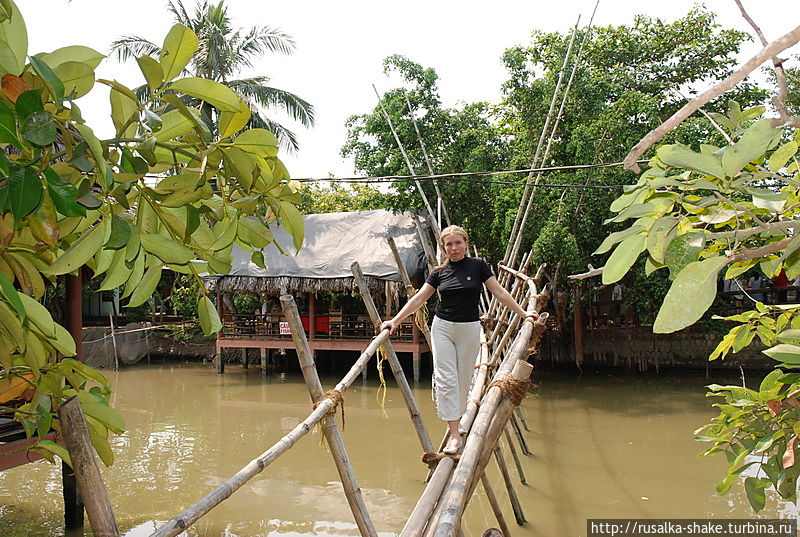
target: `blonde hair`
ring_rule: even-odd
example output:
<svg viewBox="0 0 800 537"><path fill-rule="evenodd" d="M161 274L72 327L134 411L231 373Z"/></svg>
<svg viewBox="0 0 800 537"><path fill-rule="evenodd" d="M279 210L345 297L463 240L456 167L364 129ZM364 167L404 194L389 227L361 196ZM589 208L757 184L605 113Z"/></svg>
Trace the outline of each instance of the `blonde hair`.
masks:
<svg viewBox="0 0 800 537"><path fill-rule="evenodd" d="M464 240L467 245L467 250L465 255L469 254L468 246L469 244L469 237L467 231L462 227L455 225L450 225L442 230L440 234L439 243L443 251L445 248L445 239L451 235L460 235ZM440 269L446 266L449 262L449 258L446 258L444 262L435 268Z"/></svg>

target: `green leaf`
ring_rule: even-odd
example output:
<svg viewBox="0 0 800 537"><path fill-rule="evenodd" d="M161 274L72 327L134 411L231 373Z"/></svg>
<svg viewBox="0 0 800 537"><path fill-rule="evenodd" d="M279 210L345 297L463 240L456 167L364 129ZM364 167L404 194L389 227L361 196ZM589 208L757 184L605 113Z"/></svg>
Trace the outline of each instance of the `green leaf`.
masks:
<svg viewBox="0 0 800 537"><path fill-rule="evenodd" d="M64 87L63 83L48 65L41 59L35 56L30 56L30 63L35 72L42 78L49 89L54 99L59 102L64 100Z"/></svg>
<svg viewBox="0 0 800 537"><path fill-rule="evenodd" d="M9 303L23 320L26 316L26 311L20 298L19 293L13 285L13 284L5 274L0 273L0 291Z"/></svg>
<svg viewBox="0 0 800 537"><path fill-rule="evenodd" d="M645 248L646 235L642 233L627 238L620 243L606 262L602 275L602 284L608 285L618 281L626 274L641 253Z"/></svg>
<svg viewBox="0 0 800 537"><path fill-rule="evenodd" d="M109 225L107 220L103 220L90 229L74 242L66 251L62 253L46 271L47 274L60 275L75 271L82 266L100 250L106 240L106 234Z"/></svg>
<svg viewBox="0 0 800 537"><path fill-rule="evenodd" d="M192 122L188 119L178 110L173 109L161 116L162 125L161 128L155 135L156 140L162 142L172 140L192 132L194 127Z"/></svg>
<svg viewBox="0 0 800 537"><path fill-rule="evenodd" d="M45 336L52 339L56 337L55 327L55 323L51 316L49 311L40 303L31 297L23 293L17 294L24 305L27 317L41 332Z"/></svg>
<svg viewBox="0 0 800 537"><path fill-rule="evenodd" d="M690 263L678 273L669 290L659 311L653 327L654 333L671 333L691 325L699 319L711 305L716 295L716 279L719 272L728 262L727 258L719 256Z"/></svg>
<svg viewBox="0 0 800 537"><path fill-rule="evenodd" d="M795 141L790 141L773 152L768 162L768 166L771 171L777 172L786 165L787 162L795 155L798 150L799 144Z"/></svg>
<svg viewBox="0 0 800 537"><path fill-rule="evenodd" d="M790 329L779 333L776 337L780 342L796 345L800 345L800 329Z"/></svg>
<svg viewBox="0 0 800 537"><path fill-rule="evenodd" d="M265 269L266 267L264 256L263 252L259 250L252 253L251 260L254 264L260 268Z"/></svg>
<svg viewBox="0 0 800 537"><path fill-rule="evenodd" d="M64 87L65 95L70 95L74 92L74 98L79 98L87 94L93 88L95 81L95 74L93 68L87 64L76 61L68 61L59 65L53 69L54 73L62 82Z"/></svg>
<svg viewBox="0 0 800 537"><path fill-rule="evenodd" d="M175 24L170 30L164 41L159 59L159 61L163 69L163 74L165 81L170 81L180 74L189 62L198 48L198 39L195 33L189 28L181 24Z"/></svg>
<svg viewBox="0 0 800 537"><path fill-rule="evenodd" d="M219 126L220 138L223 139L235 134L247 125L251 116L251 112L248 104L244 102L240 102L239 107L239 111L235 112L224 111L220 113Z"/></svg>
<svg viewBox="0 0 800 537"><path fill-rule="evenodd" d="M84 413L88 416L92 417L100 422L110 430L118 434L124 432L125 427L123 418L116 410L109 406L98 402L85 401L81 401L81 406Z"/></svg>
<svg viewBox="0 0 800 537"><path fill-rule="evenodd" d="M263 157L271 157L277 155L279 142L275 135L265 129L250 129L243 132L236 137L233 142L234 145L248 152L256 154Z"/></svg>
<svg viewBox="0 0 800 537"><path fill-rule="evenodd" d="M722 167L726 175L733 177L737 175L743 167L766 152L772 140L776 133L776 129L773 128L769 119L763 119L756 122L746 130L737 143L726 147L721 160Z"/></svg>
<svg viewBox="0 0 800 537"><path fill-rule="evenodd" d="M756 513L760 512L765 507L765 489L772 484L768 481L751 477L747 477L745 480L745 489L749 503Z"/></svg>
<svg viewBox="0 0 800 537"><path fill-rule="evenodd" d="M705 247L705 234L700 231L694 231L675 237L668 245L664 254L664 262L670 269L670 278L673 279L688 265L692 262L697 261L699 254Z"/></svg>
<svg viewBox="0 0 800 537"><path fill-rule="evenodd" d="M3 3L7 11L10 9L9 17L0 24L0 67L6 72L14 75L18 75L23 71L28 48L28 37L25 23L19 10L14 2L8 1Z"/></svg>
<svg viewBox="0 0 800 537"><path fill-rule="evenodd" d="M92 69L96 69L106 56L95 50L89 47L83 46L67 46L58 49L50 53L37 55L53 69L64 63L71 62L79 62L87 65Z"/></svg>
<svg viewBox="0 0 800 537"><path fill-rule="evenodd" d="M130 122L131 118L138 115L138 102L135 100L131 100L130 96L112 87L110 91L111 117L118 137L132 137L136 135L138 121L134 120Z"/></svg>
<svg viewBox="0 0 800 537"><path fill-rule="evenodd" d="M103 463L108 467L112 466L114 461L114 455L110 444L107 438L90 427L89 431L91 443Z"/></svg>
<svg viewBox="0 0 800 537"><path fill-rule="evenodd" d="M134 292L138 286L144 274L146 266L146 255L140 255L134 260L132 269L123 289L123 291L120 298L126 298Z"/></svg>
<svg viewBox="0 0 800 537"><path fill-rule="evenodd" d="M75 186L61 178L50 166L43 173L46 180L48 193L56 208L62 215L69 217L82 217L86 215L86 208L77 202L77 190Z"/></svg>
<svg viewBox="0 0 800 537"><path fill-rule="evenodd" d="M213 232L216 237L217 237L208 249L215 251L223 250L232 244L237 235L238 225L238 219L233 219L231 220L222 220L215 224Z"/></svg>
<svg viewBox="0 0 800 537"><path fill-rule="evenodd" d="M41 96L42 90L41 88L34 90L29 90L22 93L17 99L15 106L17 114L20 120L23 121L29 116L34 113L44 109Z"/></svg>
<svg viewBox="0 0 800 537"><path fill-rule="evenodd" d="M765 376L760 384L759 389L760 392L767 392L772 390L777 387L778 380L785 374L779 369L775 369Z"/></svg>
<svg viewBox="0 0 800 537"><path fill-rule="evenodd" d="M65 447L53 441L49 440L41 440L35 444L36 448L40 448L54 454L60 458L70 466L72 466L70 457L69 453Z"/></svg>
<svg viewBox="0 0 800 537"><path fill-rule="evenodd" d="M142 248L160 259L165 263L184 265L196 257L193 251L186 247L170 239L158 234L148 233L143 233L140 238Z"/></svg>
<svg viewBox="0 0 800 537"><path fill-rule="evenodd" d="M236 112L240 112L240 100L237 94L228 87L218 82L212 80L196 77L188 77L183 79L175 80L170 87L175 90L199 99L205 101L221 111Z"/></svg>
<svg viewBox="0 0 800 537"><path fill-rule="evenodd" d="M74 340L69 332L59 324L54 323L55 337L49 341L54 348L66 356L76 356L76 348Z"/></svg>
<svg viewBox="0 0 800 537"><path fill-rule="evenodd" d="M721 179L725 178L725 174L719 158L715 155L696 153L688 147L681 144L671 144L658 147L657 153L660 160L671 166L691 169L708 175L712 175Z"/></svg>
<svg viewBox="0 0 800 537"><path fill-rule="evenodd" d="M204 295L198 300L198 310L200 325L205 335L210 335L219 331L222 327L217 310L208 296Z"/></svg>
<svg viewBox="0 0 800 537"><path fill-rule="evenodd" d="M95 170L104 181L107 189L113 185L113 178L107 176L107 169L102 145L95 135L91 128L85 125L78 124L74 124L74 126L84 138L95 162Z"/></svg>
<svg viewBox="0 0 800 537"><path fill-rule="evenodd" d="M164 82L164 71L161 64L156 60L150 56L146 55L142 55L136 59L140 69L145 78L147 84L151 89L155 90L161 87Z"/></svg>
<svg viewBox="0 0 800 537"><path fill-rule="evenodd" d="M131 236L131 226L127 221L118 215L113 215L111 225L111 232L109 237L104 246L109 249L115 250L126 246Z"/></svg>
<svg viewBox="0 0 800 537"><path fill-rule="evenodd" d="M791 364L800 364L800 346L789 344L779 344L763 351L762 352L774 360L784 363Z"/></svg>
<svg viewBox="0 0 800 537"><path fill-rule="evenodd" d="M664 259L667 247L677 234L677 227L679 220L671 216L665 216L658 219L650 230L647 235L646 247L653 259L659 263L664 263Z"/></svg>
<svg viewBox="0 0 800 537"><path fill-rule="evenodd" d="M16 121L13 112L6 103L0 100L0 143L9 143L14 145L19 148L23 148L24 144L19 139L17 135L17 130Z"/></svg>
<svg viewBox="0 0 800 537"><path fill-rule="evenodd" d="M104 279L101 283L98 291L102 291L114 289L120 286L126 282L131 273L131 268L125 262L126 249L120 249L115 252L108 270Z"/></svg>
<svg viewBox="0 0 800 537"><path fill-rule="evenodd" d="M125 307L136 307L142 304L152 296L160 280L163 265L159 263L158 265L148 268L139 284L131 295L129 302Z"/></svg>
<svg viewBox="0 0 800 537"><path fill-rule="evenodd" d="M253 248L260 249L272 242L272 232L266 226L256 219L252 218L243 218L238 221L237 235L240 240Z"/></svg>
<svg viewBox="0 0 800 537"><path fill-rule="evenodd" d="M15 166L12 170L8 178L9 190L9 200L12 214L14 215L15 219L19 219L33 212L38 206L41 201L42 193L43 189L41 180L33 168Z"/></svg>
<svg viewBox="0 0 800 537"><path fill-rule="evenodd" d="M297 207L288 202L280 201L280 215L281 221L287 232L293 236L295 249L300 251L304 238L304 223L300 212Z"/></svg>
<svg viewBox="0 0 800 537"><path fill-rule="evenodd" d="M22 136L27 140L32 143L39 146L47 146L52 144L55 140L57 136L57 127L49 111L45 110L41 110L28 116L25 120L22 126L21 131Z"/></svg>

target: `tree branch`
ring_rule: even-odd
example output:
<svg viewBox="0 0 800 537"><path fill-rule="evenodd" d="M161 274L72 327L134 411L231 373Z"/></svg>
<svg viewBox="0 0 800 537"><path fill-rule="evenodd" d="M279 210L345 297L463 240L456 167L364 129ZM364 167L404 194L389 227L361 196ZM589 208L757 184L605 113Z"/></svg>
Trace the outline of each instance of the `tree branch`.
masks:
<svg viewBox="0 0 800 537"><path fill-rule="evenodd" d="M637 173L641 170L636 162L643 153L656 142L706 103L731 89L762 64L769 59L800 41L800 25L788 33L772 42L732 74L724 80L690 101L663 123L649 133L636 144L625 158L624 162L625 168Z"/></svg>
<svg viewBox="0 0 800 537"><path fill-rule="evenodd" d="M760 233L784 229L796 228L800 228L800 220L787 220L778 222L764 224L764 227L759 226L748 228L741 230L736 230L712 233L708 233L705 237L708 239L714 239L729 238L744 239Z"/></svg>
<svg viewBox="0 0 800 537"><path fill-rule="evenodd" d="M727 256L729 263L735 263L741 261L762 257L776 253L786 248L789 243L795 237L787 237L779 241L758 248L748 249L742 249L729 253Z"/></svg>

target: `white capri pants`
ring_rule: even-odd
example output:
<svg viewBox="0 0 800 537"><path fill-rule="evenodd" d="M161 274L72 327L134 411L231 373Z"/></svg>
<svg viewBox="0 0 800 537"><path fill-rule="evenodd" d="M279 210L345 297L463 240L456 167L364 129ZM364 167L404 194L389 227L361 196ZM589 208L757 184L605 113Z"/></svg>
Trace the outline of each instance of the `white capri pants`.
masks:
<svg viewBox="0 0 800 537"><path fill-rule="evenodd" d="M439 418L446 421L459 420L466 409L470 385L480 347L480 321L468 322L454 322L441 319L435 316L431 328L433 361L434 367L433 379L434 393Z"/></svg>

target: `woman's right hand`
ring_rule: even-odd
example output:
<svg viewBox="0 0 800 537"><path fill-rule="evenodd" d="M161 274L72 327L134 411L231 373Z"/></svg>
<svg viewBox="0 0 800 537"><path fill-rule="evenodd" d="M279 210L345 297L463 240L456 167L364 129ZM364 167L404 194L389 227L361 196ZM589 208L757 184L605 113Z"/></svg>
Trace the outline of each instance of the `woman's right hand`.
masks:
<svg viewBox="0 0 800 537"><path fill-rule="evenodd" d="M390 331L390 335L393 334L396 329L396 324L394 320L387 320L382 323L380 329L381 332L386 329L388 328Z"/></svg>

